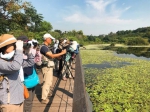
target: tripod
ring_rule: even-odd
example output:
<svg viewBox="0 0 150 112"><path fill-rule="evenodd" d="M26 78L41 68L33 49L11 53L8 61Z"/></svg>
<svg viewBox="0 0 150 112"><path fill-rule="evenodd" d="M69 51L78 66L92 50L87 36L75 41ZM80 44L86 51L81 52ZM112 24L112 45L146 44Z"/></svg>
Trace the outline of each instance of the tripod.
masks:
<svg viewBox="0 0 150 112"><path fill-rule="evenodd" d="M64 55L62 61L63 61L62 70L61 68L62 74L63 77L67 72L70 76L71 74L71 76L74 80L74 75L73 77L72 73L70 69L71 65L71 58L67 61L65 60L66 56L67 55Z"/></svg>

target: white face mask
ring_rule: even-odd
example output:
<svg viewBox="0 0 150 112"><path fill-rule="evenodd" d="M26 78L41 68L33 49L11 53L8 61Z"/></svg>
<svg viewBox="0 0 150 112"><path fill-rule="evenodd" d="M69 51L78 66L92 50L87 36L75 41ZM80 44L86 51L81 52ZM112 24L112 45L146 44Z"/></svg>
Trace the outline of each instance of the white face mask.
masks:
<svg viewBox="0 0 150 112"><path fill-rule="evenodd" d="M0 57L6 60L10 60L14 55L15 53L14 49L13 51L7 54L4 54L0 53Z"/></svg>

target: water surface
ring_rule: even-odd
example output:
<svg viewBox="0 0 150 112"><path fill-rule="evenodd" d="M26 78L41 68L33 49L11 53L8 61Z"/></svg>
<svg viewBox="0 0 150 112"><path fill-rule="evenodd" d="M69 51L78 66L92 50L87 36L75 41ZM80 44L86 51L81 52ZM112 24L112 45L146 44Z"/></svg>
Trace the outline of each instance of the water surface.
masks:
<svg viewBox="0 0 150 112"><path fill-rule="evenodd" d="M113 64L106 62L105 62L101 64L89 64L83 65L84 69L89 68L95 68L100 69L113 68L124 67L122 66L130 65L130 63L128 62L116 62Z"/></svg>

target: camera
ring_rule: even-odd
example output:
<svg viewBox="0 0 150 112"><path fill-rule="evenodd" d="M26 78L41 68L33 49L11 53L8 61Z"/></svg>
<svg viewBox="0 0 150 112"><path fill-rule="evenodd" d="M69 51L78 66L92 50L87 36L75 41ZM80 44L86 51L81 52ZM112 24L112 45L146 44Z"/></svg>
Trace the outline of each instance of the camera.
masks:
<svg viewBox="0 0 150 112"><path fill-rule="evenodd" d="M67 52L69 52L70 44L59 44L58 46L58 50L57 48L56 53L60 53L62 50L66 49Z"/></svg>
<svg viewBox="0 0 150 112"><path fill-rule="evenodd" d="M38 46L38 42L36 42L32 41L33 46L36 47Z"/></svg>
<svg viewBox="0 0 150 112"><path fill-rule="evenodd" d="M24 49L28 49L32 47L35 48L38 46L38 42L32 39L33 40L26 42L28 43L24 43L23 47Z"/></svg>
<svg viewBox="0 0 150 112"><path fill-rule="evenodd" d="M24 49L28 49L31 48L31 44L29 43L24 43L23 46Z"/></svg>

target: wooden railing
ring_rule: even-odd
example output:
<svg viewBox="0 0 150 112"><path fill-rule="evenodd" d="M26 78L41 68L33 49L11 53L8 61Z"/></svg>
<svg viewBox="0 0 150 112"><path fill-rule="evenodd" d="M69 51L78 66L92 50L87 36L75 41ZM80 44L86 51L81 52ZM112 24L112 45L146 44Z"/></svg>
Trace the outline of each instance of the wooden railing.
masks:
<svg viewBox="0 0 150 112"><path fill-rule="evenodd" d="M82 66L82 61L80 57L80 54L78 54L76 58L75 73L74 85L73 100L73 111L71 112L92 112L92 104L90 100L89 96L85 89L84 73Z"/></svg>

